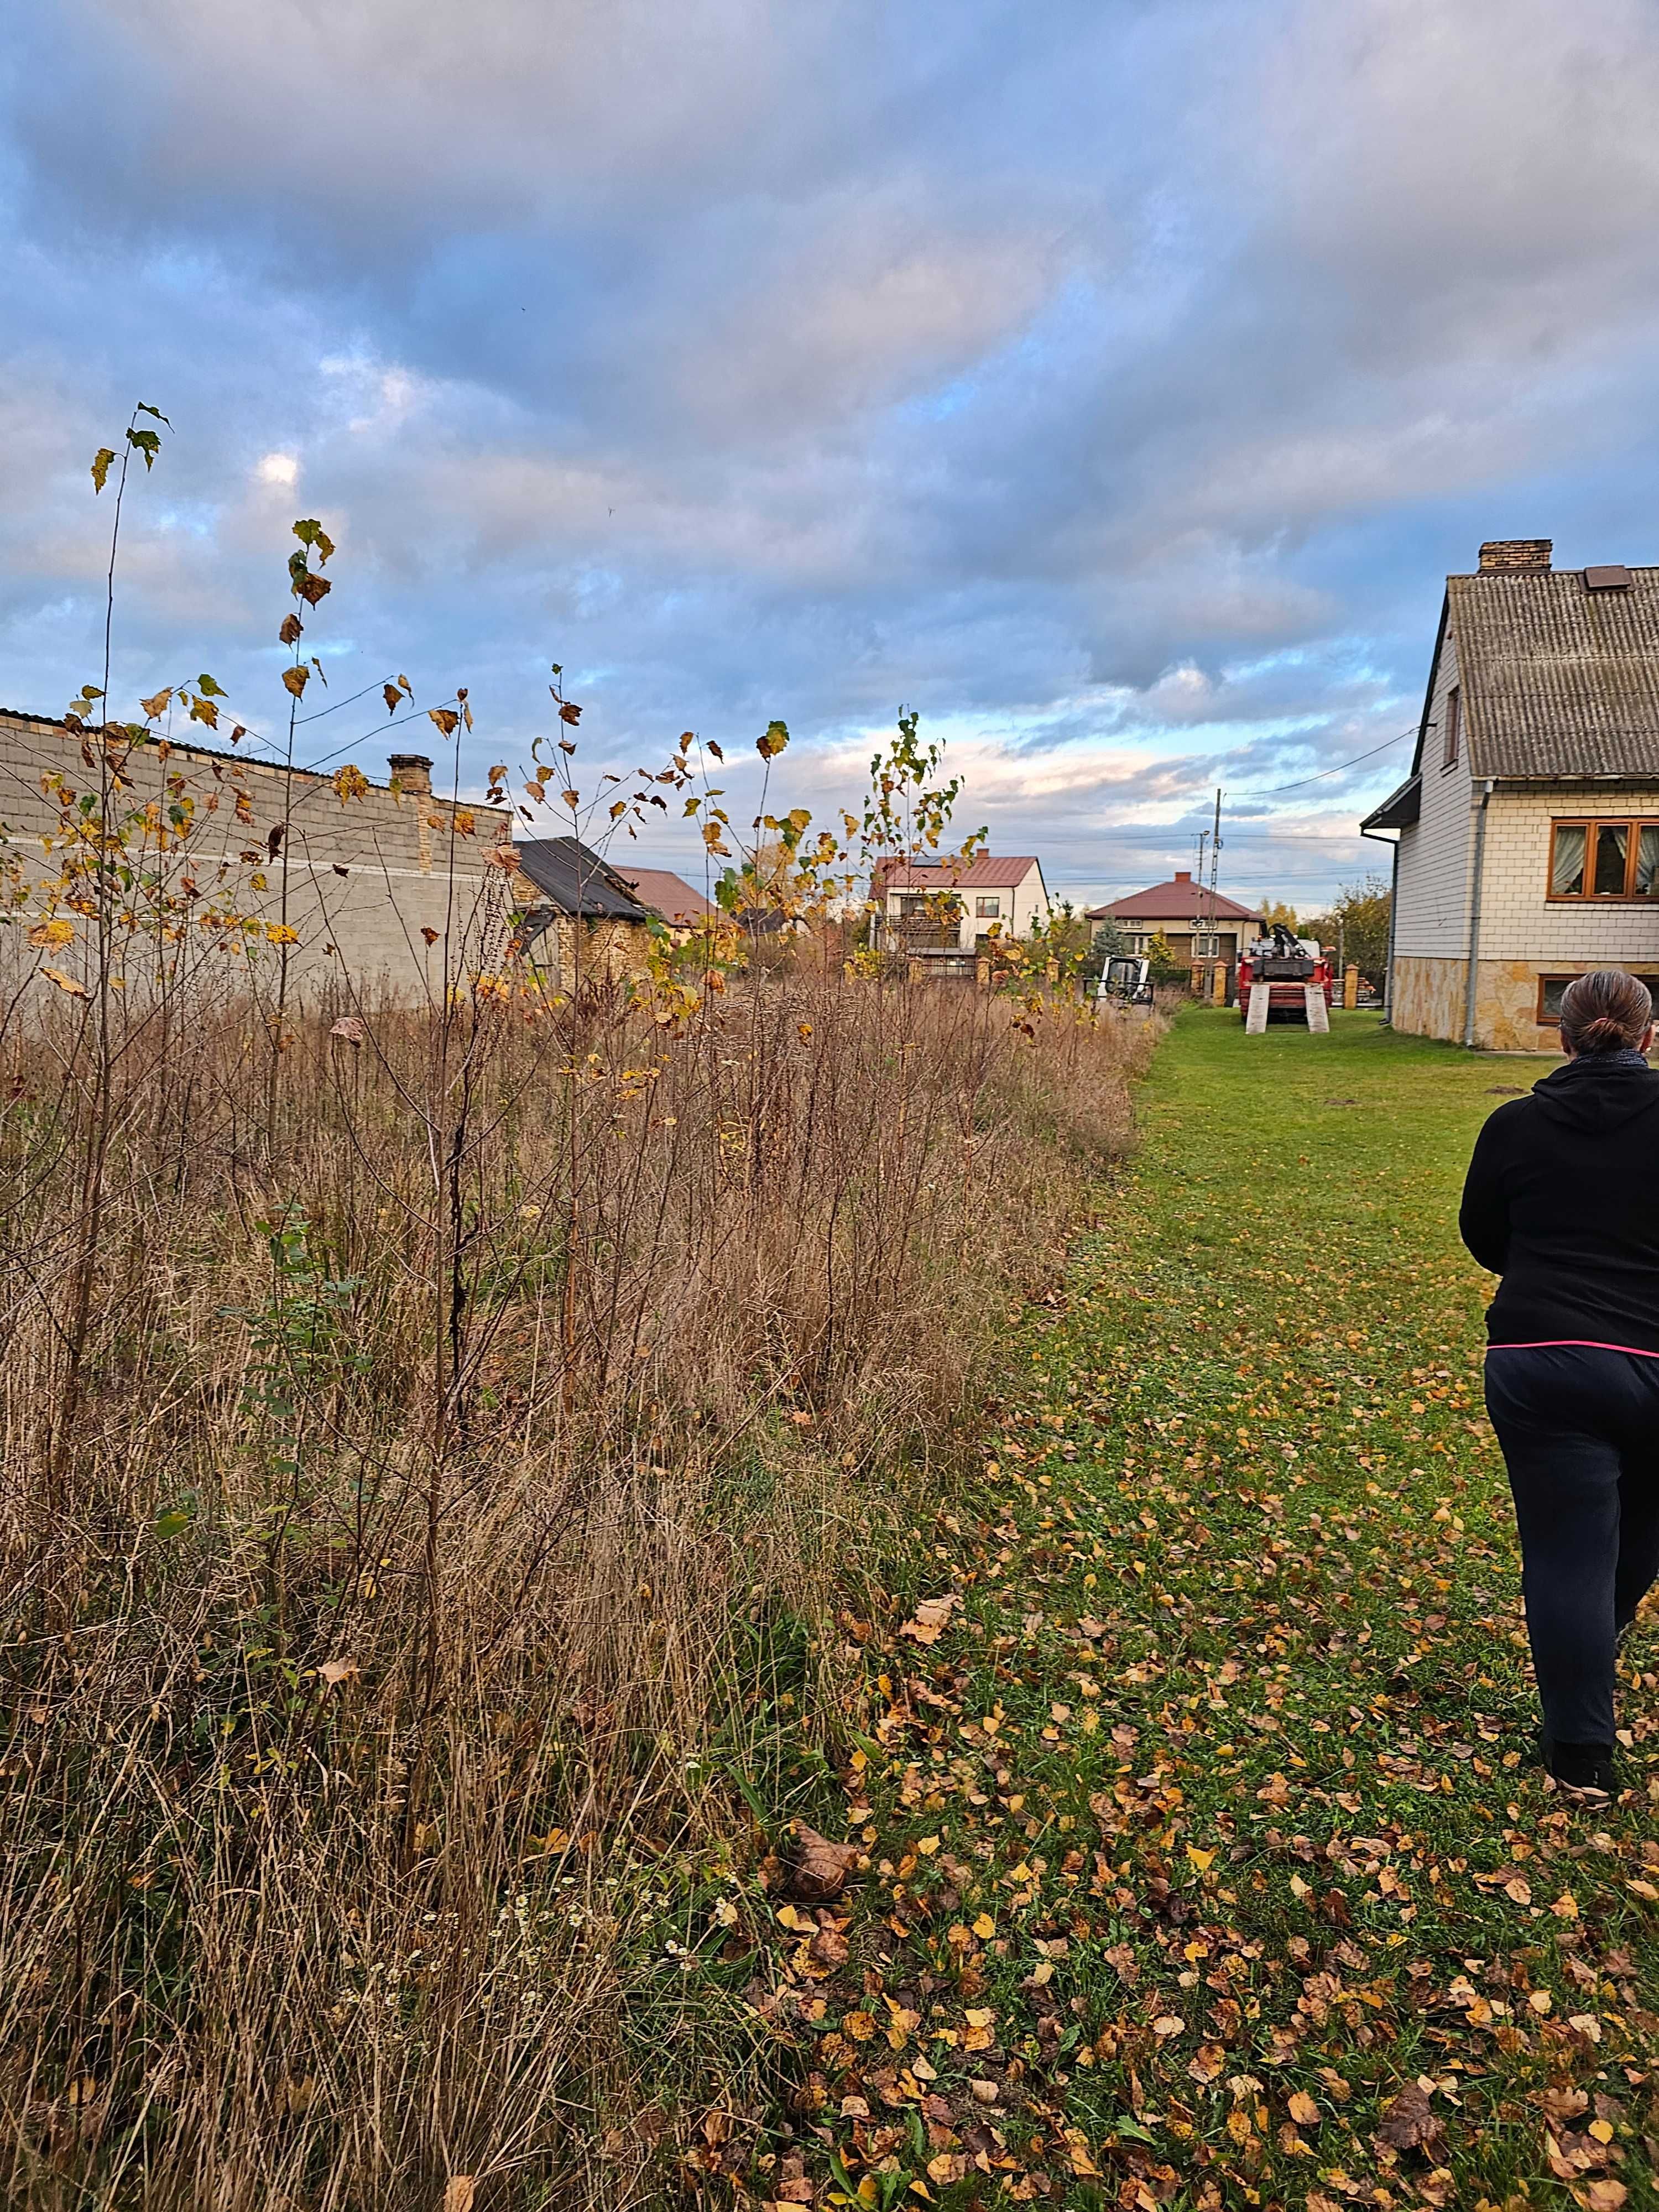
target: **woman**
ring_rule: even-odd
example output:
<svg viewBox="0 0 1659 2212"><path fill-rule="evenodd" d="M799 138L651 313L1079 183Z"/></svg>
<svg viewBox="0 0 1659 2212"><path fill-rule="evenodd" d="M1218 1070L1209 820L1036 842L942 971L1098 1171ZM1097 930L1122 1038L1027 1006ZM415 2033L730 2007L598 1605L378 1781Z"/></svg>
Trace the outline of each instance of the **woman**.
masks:
<svg viewBox="0 0 1659 2212"><path fill-rule="evenodd" d="M1644 983L1621 970L1598 970L1572 981L1562 997L1559 1035L1569 1061L1487 1120L1475 1145L1463 1194L1459 1228L1473 1256L1503 1279L1488 1313L1486 1403L1506 1461L1521 1538L1528 1626L1542 1711L1544 1765L1563 1787L1601 1796L1613 1790L1615 1645L1659 1571L1659 1077L1644 1060L1654 1036L1654 1006Z"/></svg>

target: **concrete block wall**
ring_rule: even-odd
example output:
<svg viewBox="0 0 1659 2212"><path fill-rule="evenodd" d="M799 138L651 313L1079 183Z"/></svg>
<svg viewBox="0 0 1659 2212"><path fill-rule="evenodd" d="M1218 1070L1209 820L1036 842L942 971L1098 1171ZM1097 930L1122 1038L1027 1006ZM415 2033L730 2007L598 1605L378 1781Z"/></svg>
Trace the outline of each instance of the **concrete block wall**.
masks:
<svg viewBox="0 0 1659 2212"><path fill-rule="evenodd" d="M1480 948L1481 957L1542 963L1542 972L1607 965L1659 969L1659 897L1650 902L1550 902L1547 894L1552 823L1562 819L1659 819L1659 786L1612 793L1557 787L1523 791L1496 790L1489 802L1482 883Z"/></svg>
<svg viewBox="0 0 1659 2212"><path fill-rule="evenodd" d="M183 843L149 839L145 855L189 917L179 933L181 951L200 988L258 991L271 977L277 955L264 932L282 917L286 873L286 920L298 940L288 948L289 1003L324 997L438 1000L448 977L498 956L514 893L512 875L487 857L510 823L493 810L458 806L428 792L382 782L344 796L330 775L287 771L267 762L185 744L120 747L123 811L152 806L159 831L182 796L193 805L193 827ZM60 809L44 785L54 775L76 793L99 790L98 741L48 719L0 711L0 817L6 853L25 889L57 876L62 862L50 848L61 827ZM82 941L52 953L53 964L72 970L87 949ZM212 916L229 911L254 921L252 931L213 927ZM21 931L9 933L9 968L24 964ZM281 830L283 850L271 854L271 834Z"/></svg>

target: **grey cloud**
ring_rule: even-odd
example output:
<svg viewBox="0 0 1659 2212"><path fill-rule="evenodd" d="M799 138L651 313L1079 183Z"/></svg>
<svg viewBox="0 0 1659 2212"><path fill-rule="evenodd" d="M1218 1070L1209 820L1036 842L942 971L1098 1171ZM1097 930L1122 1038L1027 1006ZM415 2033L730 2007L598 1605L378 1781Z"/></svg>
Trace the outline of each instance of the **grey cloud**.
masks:
<svg viewBox="0 0 1659 2212"><path fill-rule="evenodd" d="M138 395L167 406L180 434L134 507L118 635L130 690L165 679L183 653L267 699L289 515L324 512L341 542L337 593L314 626L343 689L406 663L432 694L469 680L502 751L534 734L553 657L582 684L599 749L631 758L690 726L742 742L779 712L801 737L789 769L817 795L902 698L964 737L997 835L1037 845L1077 877L1181 852L1208 783L1273 787L1371 749L1415 710L1443 574L1488 535L1553 533L1565 559L1651 555L1654 277L1659 26L1631 0L1572 18L1549 0L1450 14L1427 0L1175 0L1107 11L1066 0L1038 13L988 0L908 18L871 0L786 12L757 0L481 0L464 12L374 0L322 15L292 0L67 0L30 18L13 46L5 184L20 242L6 285L8 505L0 520L1 694L50 708L88 673L105 515L90 502L84 460ZM1352 814L1393 773L1388 755L1304 792L1239 801L1283 817L1282 866L1346 868ZM270 453L294 459L293 493L258 474Z"/></svg>

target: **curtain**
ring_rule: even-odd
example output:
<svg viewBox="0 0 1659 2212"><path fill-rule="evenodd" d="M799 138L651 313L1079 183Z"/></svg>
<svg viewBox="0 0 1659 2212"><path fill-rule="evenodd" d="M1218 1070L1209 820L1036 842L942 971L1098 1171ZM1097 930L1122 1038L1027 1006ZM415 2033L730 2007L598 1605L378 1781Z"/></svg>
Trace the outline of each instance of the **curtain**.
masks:
<svg viewBox="0 0 1659 2212"><path fill-rule="evenodd" d="M1587 830L1581 826L1558 826L1555 831L1550 887L1553 896L1576 896L1583 892L1587 837Z"/></svg>

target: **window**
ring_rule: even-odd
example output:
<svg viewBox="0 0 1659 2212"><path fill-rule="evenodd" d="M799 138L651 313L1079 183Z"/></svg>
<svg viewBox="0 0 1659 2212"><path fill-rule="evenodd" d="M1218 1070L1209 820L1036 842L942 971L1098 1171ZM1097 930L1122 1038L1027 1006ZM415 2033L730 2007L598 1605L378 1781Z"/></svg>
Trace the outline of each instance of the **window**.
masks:
<svg viewBox="0 0 1659 2212"><path fill-rule="evenodd" d="M1000 895L978 895L975 899L975 916L981 919L995 919L1000 916Z"/></svg>
<svg viewBox="0 0 1659 2212"><path fill-rule="evenodd" d="M1553 823L1547 892L1551 899L1650 899L1659 896L1659 822L1601 821Z"/></svg>
<svg viewBox="0 0 1659 2212"><path fill-rule="evenodd" d="M1571 975L1558 975L1540 978L1536 1019L1540 1025L1553 1026L1559 1024L1562 996L1568 985L1577 978ZM1659 1007L1659 974L1642 973L1637 978L1646 986L1656 1006Z"/></svg>
<svg viewBox="0 0 1659 2212"><path fill-rule="evenodd" d="M1443 735L1443 769L1449 769L1456 763L1459 755L1461 731L1461 688L1454 686L1448 691L1445 704Z"/></svg>
<svg viewBox="0 0 1659 2212"><path fill-rule="evenodd" d="M1219 956L1222 949L1219 935L1209 934L1197 934L1193 940L1193 954L1195 958L1212 958Z"/></svg>

